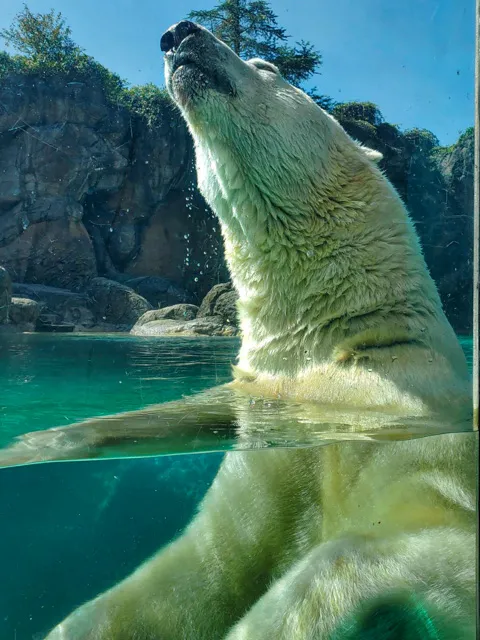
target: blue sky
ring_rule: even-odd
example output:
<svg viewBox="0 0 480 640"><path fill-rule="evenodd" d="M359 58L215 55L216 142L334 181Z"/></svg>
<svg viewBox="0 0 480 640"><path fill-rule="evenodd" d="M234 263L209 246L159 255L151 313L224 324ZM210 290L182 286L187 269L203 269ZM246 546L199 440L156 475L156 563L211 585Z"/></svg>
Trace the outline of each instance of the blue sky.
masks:
<svg viewBox="0 0 480 640"><path fill-rule="evenodd" d="M367 100L378 104L387 121L398 124L403 128L420 127L431 129L444 145L456 140L460 131L473 124L474 0L273 0L272 7L292 40L309 39L323 55L322 72L313 82L320 92L331 96L338 101ZM214 0L70 0L30 0L28 4L32 11L45 12L52 8L62 12L71 28L74 40L104 65L133 84L152 82L163 85L163 65L159 47L160 35L169 25L185 17L191 9L212 8ZM0 0L0 27L7 27L24 3L20 0Z"/></svg>

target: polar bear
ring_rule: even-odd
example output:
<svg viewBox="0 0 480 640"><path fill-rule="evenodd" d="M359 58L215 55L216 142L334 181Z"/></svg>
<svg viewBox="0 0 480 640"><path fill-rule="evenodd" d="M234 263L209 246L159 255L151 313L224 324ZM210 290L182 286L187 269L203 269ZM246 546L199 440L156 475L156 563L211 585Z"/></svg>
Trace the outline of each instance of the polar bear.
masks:
<svg viewBox="0 0 480 640"><path fill-rule="evenodd" d="M185 20L170 28L162 37L168 90L180 109L194 138L199 186L220 221L230 271L239 295L242 344L233 382L181 401L28 435L1 453L0 464L158 452L210 447L220 432L235 438L237 451L228 453L194 520L183 534L119 584L78 609L49 633L48 640L339 640L375 638L464 640L475 638L475 442L473 433L444 433L434 437L414 438L416 428L452 431L471 420L470 382L463 354L444 313L434 284L427 271L413 226L399 196L378 167L379 154L358 144L304 93L288 84L271 63L256 59L244 62L205 28ZM310 439L319 446L254 451L278 429L283 435L290 428L295 437Z"/></svg>

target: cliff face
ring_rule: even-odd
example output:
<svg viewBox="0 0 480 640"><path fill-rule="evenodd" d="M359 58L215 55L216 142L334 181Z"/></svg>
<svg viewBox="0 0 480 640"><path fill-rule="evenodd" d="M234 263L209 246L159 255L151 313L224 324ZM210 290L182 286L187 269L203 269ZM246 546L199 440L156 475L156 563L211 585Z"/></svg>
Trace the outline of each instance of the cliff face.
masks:
<svg viewBox="0 0 480 640"><path fill-rule="evenodd" d="M122 107L109 104L101 88L81 82L66 82L58 77L46 78L19 75L7 77L0 90L0 260L14 281L48 285L78 291L97 275L123 280L140 276L162 276L200 297L206 292L217 275L220 243L212 215L194 187L193 152L190 138L177 112L167 103L155 126L150 129L145 121Z"/></svg>
<svg viewBox="0 0 480 640"><path fill-rule="evenodd" d="M198 303L214 284L227 279L217 221L196 189L192 142L178 113L166 100L154 125L124 107L109 103L101 86L86 82L67 81L58 76L47 77L20 75L8 75L0 88L0 264L6 268L14 282L53 286L76 292L86 290L93 277L102 276L139 288L141 282L163 289L146 296L155 307L170 284L178 289L164 302L180 301L182 290L186 292L185 300ZM460 333L471 329L472 290L473 132L464 134L456 145L448 149L436 150L434 138L415 131L403 133L390 124L349 109L336 116L351 135L384 154L383 168L405 200L419 232L428 266L437 282L449 318Z"/></svg>

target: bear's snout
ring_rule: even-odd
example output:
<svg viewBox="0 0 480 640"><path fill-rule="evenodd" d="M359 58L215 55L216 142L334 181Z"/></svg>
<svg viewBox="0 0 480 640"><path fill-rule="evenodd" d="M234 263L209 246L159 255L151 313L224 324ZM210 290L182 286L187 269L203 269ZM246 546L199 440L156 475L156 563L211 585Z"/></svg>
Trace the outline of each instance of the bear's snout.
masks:
<svg viewBox="0 0 480 640"><path fill-rule="evenodd" d="M196 24L188 20L184 20L170 27L161 37L160 43L161 51L167 53L173 49L178 48L182 41L186 39L186 37L200 30Z"/></svg>

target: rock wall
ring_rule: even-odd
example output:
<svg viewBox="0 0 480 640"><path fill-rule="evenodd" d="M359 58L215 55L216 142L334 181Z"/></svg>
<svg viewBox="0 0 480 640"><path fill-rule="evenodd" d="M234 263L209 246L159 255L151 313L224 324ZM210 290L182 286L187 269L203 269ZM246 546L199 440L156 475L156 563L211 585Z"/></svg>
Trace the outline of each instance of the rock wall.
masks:
<svg viewBox="0 0 480 640"><path fill-rule="evenodd" d="M6 268L14 282L48 286L85 294L91 281L99 276L128 285L155 307L184 302L199 304L214 284L228 280L218 224L196 188L192 142L178 112L167 100L154 127L121 105L109 103L101 86L54 77L9 75L0 86L0 264ZM436 150L432 139L413 132L402 133L398 128L384 122L348 116L348 109L339 120L352 136L385 154L382 166L406 202L417 226L429 267L438 284L447 314L458 332L471 331L473 218L473 134L464 135L451 149Z"/></svg>
<svg viewBox="0 0 480 640"><path fill-rule="evenodd" d="M0 266L0 324L6 324L9 320L9 314L12 296L12 285L11 280L9 274L5 269Z"/></svg>
<svg viewBox="0 0 480 640"><path fill-rule="evenodd" d="M82 82L66 82L62 77L8 76L0 90L0 262L9 272L13 281L47 285L77 291L83 290L91 279L99 275L119 280L143 276L159 276L167 278L200 299L217 279L222 268L221 244L212 214L195 188L192 144L184 124L174 107L167 103L155 127L150 128L144 120L120 106L111 104L100 87Z"/></svg>

